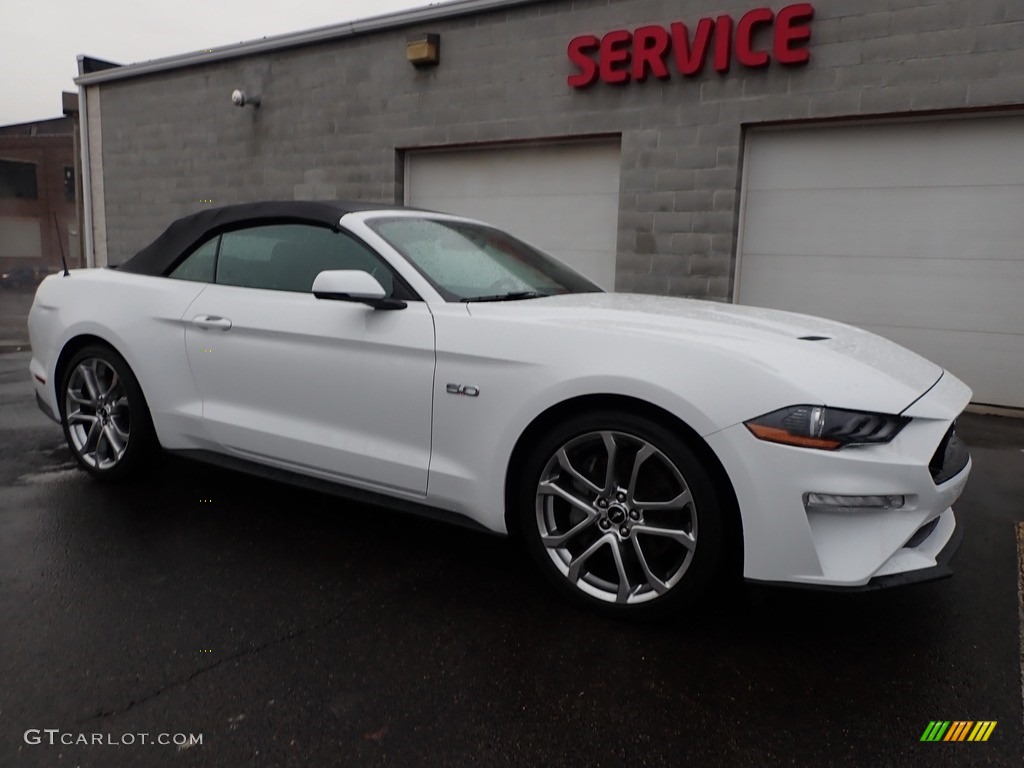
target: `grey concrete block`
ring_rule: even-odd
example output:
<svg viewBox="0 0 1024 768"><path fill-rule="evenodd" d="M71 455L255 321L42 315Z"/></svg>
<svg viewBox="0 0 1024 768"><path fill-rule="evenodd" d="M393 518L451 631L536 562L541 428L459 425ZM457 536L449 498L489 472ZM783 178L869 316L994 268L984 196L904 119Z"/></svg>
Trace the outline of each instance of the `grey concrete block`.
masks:
<svg viewBox="0 0 1024 768"><path fill-rule="evenodd" d="M732 281L731 277L725 276L709 277L706 292L707 298L725 302L730 302L732 295Z"/></svg>
<svg viewBox="0 0 1024 768"><path fill-rule="evenodd" d="M731 230L734 219L734 214L730 211L726 212L720 211L708 211L704 212L699 212L694 215L693 228L694 232L716 233Z"/></svg>
<svg viewBox="0 0 1024 768"><path fill-rule="evenodd" d="M717 145L698 145L684 148L678 151L675 163L675 168L696 170L710 168L714 168L717 164Z"/></svg>
<svg viewBox="0 0 1024 768"><path fill-rule="evenodd" d="M836 91L847 91L865 86L881 86L887 84L893 65L888 63L876 63L842 67L837 68L835 86Z"/></svg>
<svg viewBox="0 0 1024 768"><path fill-rule="evenodd" d="M1020 3L1015 0L974 0L969 3L970 10L968 24L975 27L1009 20L1008 6L1020 7Z"/></svg>
<svg viewBox="0 0 1024 768"><path fill-rule="evenodd" d="M719 167L717 168L697 171L697 190L708 189L708 190L727 189L736 189L739 178L738 169L734 167Z"/></svg>
<svg viewBox="0 0 1024 768"><path fill-rule="evenodd" d="M731 254L721 254L703 253L692 255L690 259L690 274L705 277L728 277L731 271L732 259Z"/></svg>
<svg viewBox="0 0 1024 768"><path fill-rule="evenodd" d="M713 201L713 209L716 211L728 211L730 214L736 210L736 205L738 193L735 189L721 189L714 192Z"/></svg>
<svg viewBox="0 0 1024 768"><path fill-rule="evenodd" d="M651 274L652 262L653 240L648 251L643 253L631 252L618 252L616 259L616 270L620 273L627 273L635 275L646 274Z"/></svg>
<svg viewBox="0 0 1024 768"><path fill-rule="evenodd" d="M699 189L695 189L691 191L679 191L674 193L673 210L680 212L691 212L710 211L714 209L714 191L703 187Z"/></svg>
<svg viewBox="0 0 1024 768"><path fill-rule="evenodd" d="M675 201L674 193L669 191L663 191L659 192L641 192L636 195L636 210L642 212L667 212L672 211Z"/></svg>
<svg viewBox="0 0 1024 768"><path fill-rule="evenodd" d="M684 233L692 231L694 215L689 212L659 212L654 214L654 230L660 233Z"/></svg>
<svg viewBox="0 0 1024 768"><path fill-rule="evenodd" d="M994 78L983 80L975 80L968 83L967 88L966 102L968 106L989 106L1001 104L1018 104L1024 101L1024 74L1015 76Z"/></svg>
<svg viewBox="0 0 1024 768"><path fill-rule="evenodd" d="M813 45L810 49L810 62L808 66L818 69L859 64L863 58L863 45L862 41L845 41L818 45Z"/></svg>
<svg viewBox="0 0 1024 768"><path fill-rule="evenodd" d="M719 124L702 125L697 128L697 143L701 145L713 145L720 147L723 145L733 145L738 144L740 137L740 129L738 125L732 124Z"/></svg>
<svg viewBox="0 0 1024 768"><path fill-rule="evenodd" d="M905 112L911 109L912 88L906 87L894 87L868 88L861 90L859 112L863 114L881 114L891 112Z"/></svg>
<svg viewBox="0 0 1024 768"><path fill-rule="evenodd" d="M678 153L674 148L654 148L641 150L634 152L623 152L623 168L658 169L677 166Z"/></svg>
<svg viewBox="0 0 1024 768"><path fill-rule="evenodd" d="M660 170L656 173L655 187L657 191L687 191L695 189L696 181L696 172L693 170L682 170L675 168Z"/></svg>
<svg viewBox="0 0 1024 768"><path fill-rule="evenodd" d="M674 276L688 274L690 257L671 250L670 242L666 242L664 248L652 258L652 267L651 272L653 276L666 278Z"/></svg>
<svg viewBox="0 0 1024 768"><path fill-rule="evenodd" d="M623 151L638 149L652 149L659 146L659 141L662 131L655 129L643 129L639 130L631 130L624 133L622 139L622 143Z"/></svg>
<svg viewBox="0 0 1024 768"><path fill-rule="evenodd" d="M717 167L735 167L738 161L739 155L739 148L738 144L732 145L719 146L717 152Z"/></svg>
<svg viewBox="0 0 1024 768"><path fill-rule="evenodd" d="M716 254L727 254L731 256L735 255L735 247L736 245L735 238L732 232L716 234L712 236L711 253Z"/></svg>
<svg viewBox="0 0 1024 768"><path fill-rule="evenodd" d="M700 101L704 103L739 98L743 97L743 79L733 76L716 76L709 73L700 87Z"/></svg>
<svg viewBox="0 0 1024 768"><path fill-rule="evenodd" d="M952 109L966 106L968 84L962 81L958 82L949 82L923 85L915 87L911 98L911 108L917 110Z"/></svg>
<svg viewBox="0 0 1024 768"><path fill-rule="evenodd" d="M975 40L974 51L978 52L995 51L1003 51L1010 49L1024 47L1024 21L1015 21L978 27L974 32Z"/></svg>
<svg viewBox="0 0 1024 768"><path fill-rule="evenodd" d="M836 86L836 78L837 66L820 67L816 61L815 65L789 71L787 81L787 92L805 93L810 94L821 91L833 91Z"/></svg>
<svg viewBox="0 0 1024 768"><path fill-rule="evenodd" d="M709 252L711 247L711 235L702 233L682 233L673 235L671 241L671 252L679 254L705 254Z"/></svg>
<svg viewBox="0 0 1024 768"><path fill-rule="evenodd" d="M868 39L882 37L889 35L894 27L893 19L894 13L887 10L882 12L868 13L846 16L839 20L837 34L837 39L846 41Z"/></svg>
<svg viewBox="0 0 1024 768"><path fill-rule="evenodd" d="M810 98L809 117L816 118L824 118L854 114L858 111L860 103L860 93L857 89L837 92L812 94Z"/></svg>
<svg viewBox="0 0 1024 768"><path fill-rule="evenodd" d="M667 292L671 295L684 297L703 298L707 296L708 292L709 278L700 276L692 276L688 274L675 274L668 278Z"/></svg>
<svg viewBox="0 0 1024 768"><path fill-rule="evenodd" d="M921 33L962 28L970 25L971 9L972 3L962 2L944 2L892 10L892 29L894 33Z"/></svg>
<svg viewBox="0 0 1024 768"><path fill-rule="evenodd" d="M658 275L651 273L652 274L632 275L631 285L628 290L639 293L658 294L664 294L670 291L670 278L665 275Z"/></svg>

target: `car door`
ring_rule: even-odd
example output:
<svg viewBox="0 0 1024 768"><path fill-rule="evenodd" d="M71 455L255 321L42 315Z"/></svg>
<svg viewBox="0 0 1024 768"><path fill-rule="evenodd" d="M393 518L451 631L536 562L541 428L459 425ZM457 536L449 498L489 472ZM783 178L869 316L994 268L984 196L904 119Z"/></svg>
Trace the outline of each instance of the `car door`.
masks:
<svg viewBox="0 0 1024 768"><path fill-rule="evenodd" d="M213 281L191 306L185 319L188 357L202 401L206 434L216 447L243 458L365 487L422 496L426 491L431 425L431 398L434 370L434 329L426 303L411 299L402 310L376 310L364 304L315 298L310 289L315 275L326 269L361 269L374 275L391 295L407 298L406 290L380 257L347 233L304 224L280 224L246 228L220 235L213 260ZM190 269L188 259L178 269Z"/></svg>

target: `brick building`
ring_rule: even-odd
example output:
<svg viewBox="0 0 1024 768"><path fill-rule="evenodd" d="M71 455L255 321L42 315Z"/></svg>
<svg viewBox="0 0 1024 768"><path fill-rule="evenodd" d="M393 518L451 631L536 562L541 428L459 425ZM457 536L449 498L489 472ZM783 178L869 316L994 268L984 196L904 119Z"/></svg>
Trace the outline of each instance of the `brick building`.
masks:
<svg viewBox="0 0 1024 768"><path fill-rule="evenodd" d="M30 266L42 273L56 270L61 264L61 249L70 266L78 265L81 254L77 208L78 192L76 114L77 98L67 93L65 117L4 126L0 126L0 273L16 266Z"/></svg>
<svg viewBox="0 0 1024 768"><path fill-rule="evenodd" d="M173 218L201 207L254 199L332 197L402 202L486 218L557 254L609 289L670 294L779 307L829 316L880 332L940 362L972 384L979 402L1024 407L1024 223L1024 5L1008 0L833 0L765 6L733 0L463 0L449 4L80 75L88 182L86 239L95 264L118 264L156 235ZM260 106L235 107L230 96L237 88L260 98ZM428 55L439 44L439 63L413 65L409 59Z"/></svg>

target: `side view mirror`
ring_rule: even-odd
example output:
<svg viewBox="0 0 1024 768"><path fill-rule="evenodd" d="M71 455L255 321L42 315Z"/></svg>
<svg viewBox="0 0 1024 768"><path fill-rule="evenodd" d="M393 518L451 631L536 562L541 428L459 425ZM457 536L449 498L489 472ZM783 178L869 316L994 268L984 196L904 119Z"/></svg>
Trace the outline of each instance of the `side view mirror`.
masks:
<svg viewBox="0 0 1024 768"><path fill-rule="evenodd" d="M379 282L369 273L359 270L331 270L320 272L312 284L312 292L317 299L364 303L376 309L395 310L407 308L406 302L386 297L386 292Z"/></svg>

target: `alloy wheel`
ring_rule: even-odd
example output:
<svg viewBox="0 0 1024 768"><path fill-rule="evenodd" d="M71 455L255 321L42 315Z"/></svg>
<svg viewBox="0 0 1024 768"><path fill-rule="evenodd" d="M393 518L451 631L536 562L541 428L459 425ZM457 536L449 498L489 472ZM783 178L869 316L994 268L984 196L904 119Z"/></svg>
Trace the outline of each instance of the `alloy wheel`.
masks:
<svg viewBox="0 0 1024 768"><path fill-rule="evenodd" d="M123 459L130 439L131 424L128 394L125 384L110 363L100 358L86 358L78 363L68 379L65 395L65 417L72 446L83 462L90 467L100 470L110 470Z"/></svg>
<svg viewBox="0 0 1024 768"><path fill-rule="evenodd" d="M697 510L687 482L675 463L661 450L646 439L621 431L599 430L576 436L557 449L544 466L536 491L536 521L546 553L568 582L587 595L610 603L635 604L656 599L678 585L691 565L697 544L698 528Z"/></svg>

